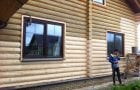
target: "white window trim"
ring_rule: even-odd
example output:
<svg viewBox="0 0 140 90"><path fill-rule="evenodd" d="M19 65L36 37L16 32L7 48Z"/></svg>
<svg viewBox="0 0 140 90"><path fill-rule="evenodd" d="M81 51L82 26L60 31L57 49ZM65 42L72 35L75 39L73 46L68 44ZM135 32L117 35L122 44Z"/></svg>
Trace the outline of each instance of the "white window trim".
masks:
<svg viewBox="0 0 140 90"><path fill-rule="evenodd" d="M92 0L93 3L97 5L104 6L106 6L106 1L108 0L104 0L104 4L96 2L95 0Z"/></svg>
<svg viewBox="0 0 140 90"><path fill-rule="evenodd" d="M56 58L58 59L52 58L45 58L41 59L43 58L31 59L27 59L27 61L33 61L31 60L35 61L35 60L39 61L44 60L42 61L47 61L52 60L50 61L54 60L55 61L64 59L63 60L67 59L66 58L66 56L65 49L66 51L65 43L66 39L65 41L66 31L66 22L59 21L50 19L43 18L32 16L26 15L22 15L21 21L22 19L21 28L21 52L20 56L21 54L20 61L26 61L23 57L23 49L22 51L23 47L23 31L24 21L24 17L32 17L32 18L44 20L49 21L56 22L64 24L64 36L63 41L64 39L63 44L63 56L64 54L63 58Z"/></svg>

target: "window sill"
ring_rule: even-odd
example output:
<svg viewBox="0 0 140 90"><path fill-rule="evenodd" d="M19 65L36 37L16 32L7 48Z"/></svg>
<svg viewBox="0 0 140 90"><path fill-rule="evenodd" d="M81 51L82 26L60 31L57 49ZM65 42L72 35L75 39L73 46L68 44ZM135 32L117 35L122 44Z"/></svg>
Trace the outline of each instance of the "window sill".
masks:
<svg viewBox="0 0 140 90"><path fill-rule="evenodd" d="M126 57L120 57L120 59L126 59ZM109 57L106 58L109 59Z"/></svg>
<svg viewBox="0 0 140 90"><path fill-rule="evenodd" d="M20 61L25 62L34 62L38 61L36 62L41 61L61 61L66 59L64 58L34 58L30 59L29 57L29 59L25 58Z"/></svg>
<svg viewBox="0 0 140 90"><path fill-rule="evenodd" d="M121 59L125 59L127 57L120 57Z"/></svg>

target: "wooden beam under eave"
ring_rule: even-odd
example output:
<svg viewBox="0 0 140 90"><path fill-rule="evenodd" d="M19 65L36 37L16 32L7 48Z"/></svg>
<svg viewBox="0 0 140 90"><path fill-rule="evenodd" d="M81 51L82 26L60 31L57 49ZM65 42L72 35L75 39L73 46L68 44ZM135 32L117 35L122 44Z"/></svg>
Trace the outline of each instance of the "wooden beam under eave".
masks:
<svg viewBox="0 0 140 90"><path fill-rule="evenodd" d="M6 23L13 14L26 3L28 0L0 0L0 22L1 26L0 24L1 27L3 23Z"/></svg>
<svg viewBox="0 0 140 90"><path fill-rule="evenodd" d="M140 1L138 0L125 0L126 2L135 13L140 13Z"/></svg>
<svg viewBox="0 0 140 90"><path fill-rule="evenodd" d="M138 13L136 14L135 15L136 22L140 22L140 13Z"/></svg>

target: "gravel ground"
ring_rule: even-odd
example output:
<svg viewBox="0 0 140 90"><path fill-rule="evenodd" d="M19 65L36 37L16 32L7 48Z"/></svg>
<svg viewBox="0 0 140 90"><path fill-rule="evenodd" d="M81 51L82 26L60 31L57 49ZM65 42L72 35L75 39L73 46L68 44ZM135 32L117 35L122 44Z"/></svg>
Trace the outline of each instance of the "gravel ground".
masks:
<svg viewBox="0 0 140 90"><path fill-rule="evenodd" d="M107 83L103 83L99 85L86 87L78 89L73 89L76 90L111 90L112 84L112 82L105 82ZM132 82L136 80L140 80L140 77L133 77L135 78L130 78L126 80L123 80L123 84L127 84L128 82Z"/></svg>

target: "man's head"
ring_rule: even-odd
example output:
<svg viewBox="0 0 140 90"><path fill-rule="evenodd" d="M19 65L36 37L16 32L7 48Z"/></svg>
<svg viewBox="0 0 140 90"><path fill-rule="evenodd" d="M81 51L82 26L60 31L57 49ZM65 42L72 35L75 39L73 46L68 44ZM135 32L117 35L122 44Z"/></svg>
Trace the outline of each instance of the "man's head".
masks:
<svg viewBox="0 0 140 90"><path fill-rule="evenodd" d="M113 52L114 55L118 55L119 53L118 49L115 49Z"/></svg>

